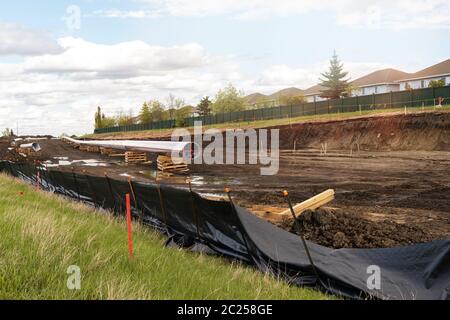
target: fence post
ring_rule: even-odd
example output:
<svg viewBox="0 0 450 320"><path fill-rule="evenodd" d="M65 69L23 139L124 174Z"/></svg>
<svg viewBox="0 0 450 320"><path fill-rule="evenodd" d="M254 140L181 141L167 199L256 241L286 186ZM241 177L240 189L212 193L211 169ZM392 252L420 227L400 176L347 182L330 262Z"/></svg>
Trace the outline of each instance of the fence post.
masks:
<svg viewBox="0 0 450 320"><path fill-rule="evenodd" d="M104 175L106 179L110 193L111 199L112 197L112 202L114 210L115 210L116 207L115 202L114 195L112 187L111 182L107 174L107 172L104 172Z"/></svg>
<svg viewBox="0 0 450 320"><path fill-rule="evenodd" d="M132 195L135 207L138 212L139 217L139 221L142 225L142 214L141 210L139 210L137 202L137 200L131 177L128 177L128 181L130 189L131 195Z"/></svg>
<svg viewBox="0 0 450 320"><path fill-rule="evenodd" d="M188 184L191 197L192 207L193 212L196 225L196 228L197 236L200 240L200 234L199 221L197 208L195 204L195 200L194 193L192 189L192 187L191 180L188 180Z"/></svg>
<svg viewBox="0 0 450 320"><path fill-rule="evenodd" d="M159 183L157 183L157 189L159 197L161 210L163 214L163 218L166 226L167 231L169 227L168 222L167 216L165 208L163 201L163 197L161 188Z"/></svg>
<svg viewBox="0 0 450 320"><path fill-rule="evenodd" d="M390 96L390 108L393 108L393 93L391 89L390 93L389 98Z"/></svg>
<svg viewBox="0 0 450 320"><path fill-rule="evenodd" d="M283 193L285 198L288 203L290 210L294 220L295 225L302 241L303 245L309 261L313 270L313 271L317 277L317 281L318 279L320 282L320 277L314 263L305 239L301 231L300 226L298 221L289 196L289 194L287 190L283 191Z"/></svg>
<svg viewBox="0 0 450 320"><path fill-rule="evenodd" d="M82 200L80 198L80 196L81 198L79 189L78 185L78 182L76 176L74 172L74 167L71 168L71 169L76 189L78 201Z"/></svg>
<svg viewBox="0 0 450 320"><path fill-rule="evenodd" d="M131 213L130 194L126 194L126 211L127 221L128 241L129 257L132 258L133 256L133 251L132 234L132 230Z"/></svg>
<svg viewBox="0 0 450 320"><path fill-rule="evenodd" d="M84 170L82 171L85 176L86 179L88 183L89 188L92 194L92 200L94 204L94 206L97 206L97 202L98 202L98 206L100 206L99 198L98 200L94 189L95 188L93 188L90 180L88 175L87 174L86 170Z"/></svg>

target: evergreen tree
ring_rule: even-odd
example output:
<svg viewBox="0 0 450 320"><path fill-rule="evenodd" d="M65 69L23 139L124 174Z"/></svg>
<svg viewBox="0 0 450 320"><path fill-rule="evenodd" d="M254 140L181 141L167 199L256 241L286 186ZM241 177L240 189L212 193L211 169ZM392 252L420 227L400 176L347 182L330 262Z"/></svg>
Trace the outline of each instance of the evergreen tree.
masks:
<svg viewBox="0 0 450 320"><path fill-rule="evenodd" d="M319 84L324 87L325 87L320 96L327 99L338 99L342 97L348 96L348 89L349 85L347 77L348 73L344 71L343 64L339 60L335 51L332 58L330 61L330 66L329 71L321 74L324 79L320 79L321 83Z"/></svg>
<svg viewBox="0 0 450 320"><path fill-rule="evenodd" d="M210 114L211 112L211 108L212 103L209 98L208 96L201 100L197 107L197 111L200 116L205 116Z"/></svg>
<svg viewBox="0 0 450 320"><path fill-rule="evenodd" d="M152 122L152 113L151 115L150 109L147 103L148 102L145 102L142 107L139 115L139 119L141 124L147 124L151 122Z"/></svg>

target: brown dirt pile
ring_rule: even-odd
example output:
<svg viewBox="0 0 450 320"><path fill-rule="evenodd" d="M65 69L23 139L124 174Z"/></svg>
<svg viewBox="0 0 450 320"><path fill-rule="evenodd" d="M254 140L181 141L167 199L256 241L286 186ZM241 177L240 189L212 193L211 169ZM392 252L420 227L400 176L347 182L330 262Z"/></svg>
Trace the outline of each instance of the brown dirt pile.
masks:
<svg viewBox="0 0 450 320"><path fill-rule="evenodd" d="M352 150L356 151L359 145L360 150L373 151L409 150L444 151L450 150L450 112L434 112L414 114L382 116L333 121L318 123L303 123L290 126L279 126L280 132L280 141L282 149L293 149L294 141L297 148L321 148L321 145L326 143L328 150Z"/></svg>
<svg viewBox="0 0 450 320"><path fill-rule="evenodd" d="M400 246L432 241L432 237L417 226L410 226L399 224L388 220L375 222L359 217L354 214L345 213L338 210L319 209L315 211L310 210L303 213L298 219L301 231L305 238L316 243L329 247L338 248L383 248ZM298 233L295 224L290 224L291 232Z"/></svg>

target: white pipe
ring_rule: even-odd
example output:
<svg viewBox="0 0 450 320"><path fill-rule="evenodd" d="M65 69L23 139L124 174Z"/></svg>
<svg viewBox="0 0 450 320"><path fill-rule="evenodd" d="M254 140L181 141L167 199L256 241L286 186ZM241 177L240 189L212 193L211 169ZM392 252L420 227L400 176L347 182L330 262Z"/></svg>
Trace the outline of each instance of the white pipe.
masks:
<svg viewBox="0 0 450 320"><path fill-rule="evenodd" d="M169 153L177 152L180 153L190 152L191 144L190 142L157 141L127 140L78 140L67 137L62 138L66 140L76 144L98 146L102 147L122 150L139 151L146 152Z"/></svg>
<svg viewBox="0 0 450 320"><path fill-rule="evenodd" d="M41 150L42 149L40 145L37 143L32 143L28 144L24 144L20 145L20 148L25 149L33 149L34 152L37 152Z"/></svg>

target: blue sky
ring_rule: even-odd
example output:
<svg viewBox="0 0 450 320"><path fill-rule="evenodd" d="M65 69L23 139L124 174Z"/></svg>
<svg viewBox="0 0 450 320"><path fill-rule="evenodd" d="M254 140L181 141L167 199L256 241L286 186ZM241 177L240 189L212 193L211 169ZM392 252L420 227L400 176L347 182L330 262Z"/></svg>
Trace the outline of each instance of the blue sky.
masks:
<svg viewBox="0 0 450 320"><path fill-rule="evenodd" d="M169 93L184 98L187 103L195 103L204 95L211 95L230 82L247 93L256 92L271 93L285 87L294 86L305 89L315 84L321 72L325 70L330 56L336 50L353 79L381 68L392 67L409 72L413 72L450 57L450 3L442 0L361 1L341 0L320 3L310 0L239 0L220 1L212 0L137 0L31 1L17 0L0 4L0 73L0 127L13 126L19 120L25 133L80 133L92 130L92 113L98 103L111 113L132 110L136 113L143 101L153 99L165 100ZM80 29L69 28L63 17L68 17L67 8L74 5L81 10ZM43 126L39 119L50 114L50 126ZM16 116L15 109L24 110L28 117Z"/></svg>

